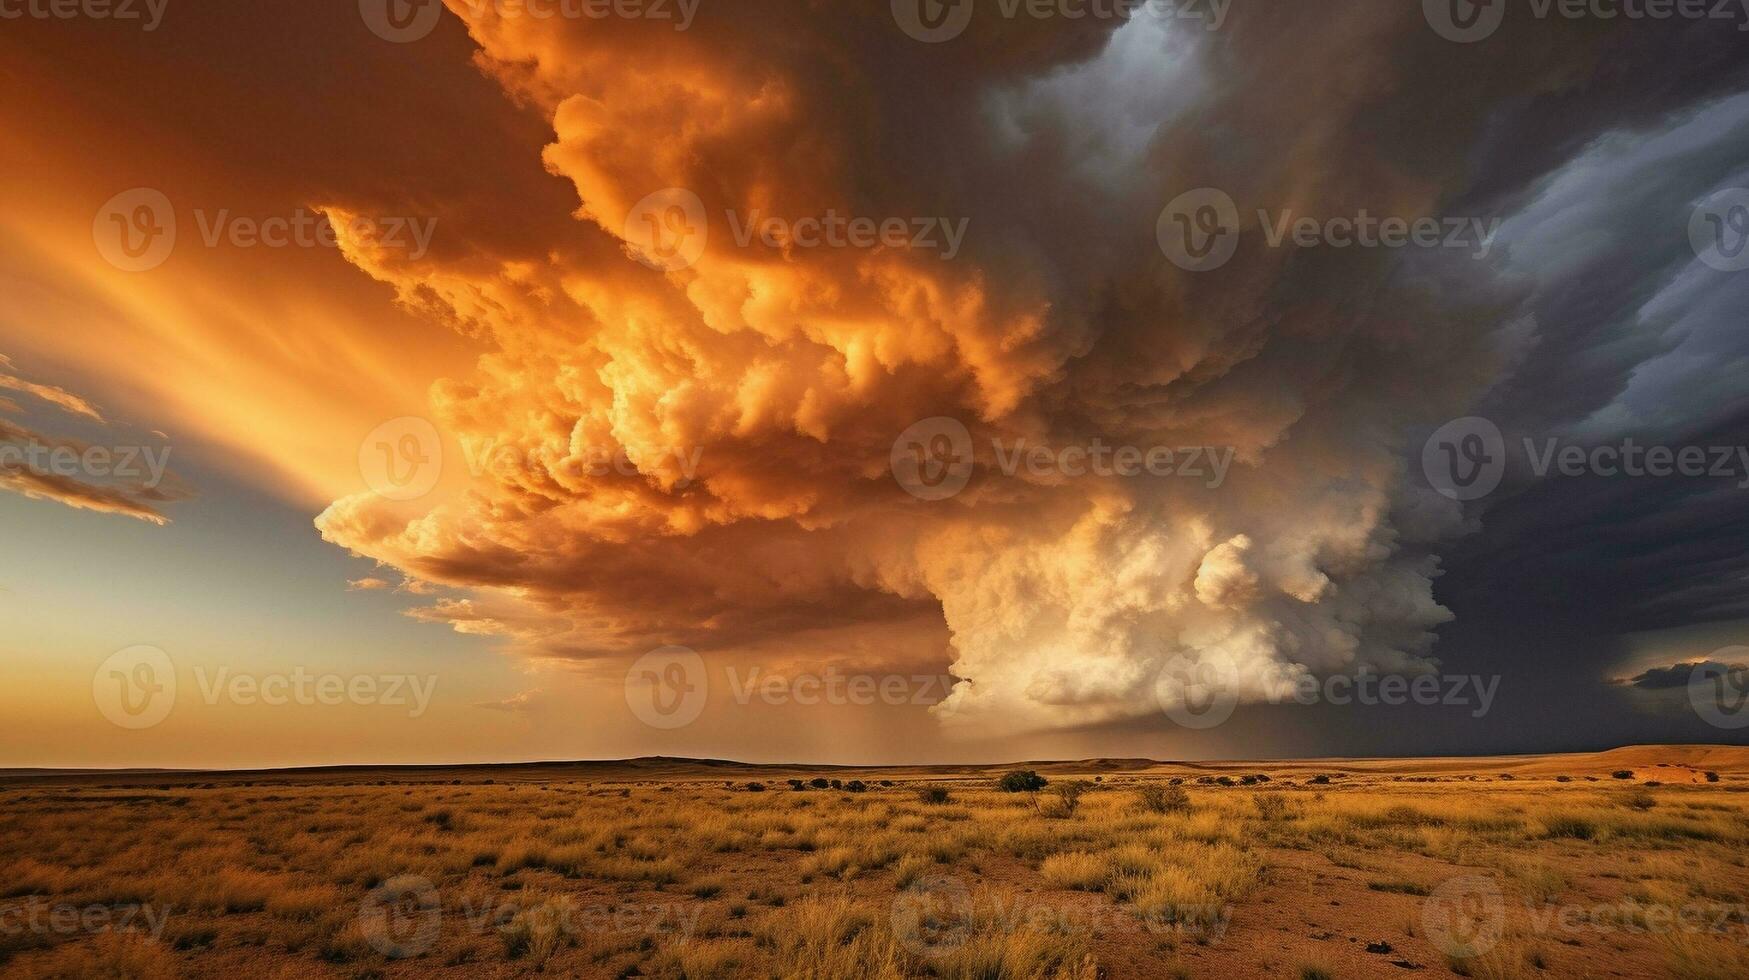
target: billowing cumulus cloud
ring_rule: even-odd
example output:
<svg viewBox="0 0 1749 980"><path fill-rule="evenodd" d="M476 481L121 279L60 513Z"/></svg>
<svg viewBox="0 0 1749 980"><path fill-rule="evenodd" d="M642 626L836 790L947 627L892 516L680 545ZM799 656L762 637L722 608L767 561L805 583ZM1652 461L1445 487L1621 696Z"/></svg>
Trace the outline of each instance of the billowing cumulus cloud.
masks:
<svg viewBox="0 0 1749 980"><path fill-rule="evenodd" d="M343 240L347 258L396 289L404 304L489 345L474 371L434 386L432 411L475 480L410 506L363 494L337 500L316 522L326 538L426 582L471 589L416 613L551 658L595 661L674 642L751 657L853 649L892 661L948 658L960 682L935 712L947 723L987 731L1056 728L1146 714L1179 696L1162 672L1188 660L1227 668L1248 697L1277 695L1307 673L1433 670L1433 630L1450 617L1433 596L1440 540L1467 526L1463 510L1408 478L1411 434L1462 412L1524 358L1532 281L1472 250L1272 247L1275 216L1505 216L1534 198L1524 159L1560 160L1608 125L1659 123L1661 112L1706 94L1699 80L1597 117L1602 51L1623 44L1619 33L1528 24L1482 53L1437 38L1414 5L1271 5L1235 12L1219 36L1144 16L1126 24L980 17L954 45L919 45L894 27L884 5L751 3L702 10L688 32L642 21L534 19L458 3L486 71L553 126L543 163L577 194L571 227L540 221L497 251L461 215L440 220L476 247L419 257ZM1242 225L1233 260L1215 272L1184 273L1155 244L1155 218L1181 192L1218 186L1236 202ZM945 500L916 499L888 471L895 439L917 420L951 416L969 432L976 461L965 490ZM1009 464L1015 447L1207 447L1231 460L1220 480ZM903 242L816 248L798 232L829 214L965 231L952 250ZM653 254L650 222L683 242L684 262ZM1487 166L1494 140L1522 142L1509 168ZM1628 58L1677 40L1654 29L1626 48ZM703 208L640 209L657 193Z"/></svg>

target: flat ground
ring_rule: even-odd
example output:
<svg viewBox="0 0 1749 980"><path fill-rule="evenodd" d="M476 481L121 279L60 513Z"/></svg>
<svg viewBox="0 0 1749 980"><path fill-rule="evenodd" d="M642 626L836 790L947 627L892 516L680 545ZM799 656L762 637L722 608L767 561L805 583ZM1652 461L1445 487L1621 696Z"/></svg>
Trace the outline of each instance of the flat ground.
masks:
<svg viewBox="0 0 1749 980"><path fill-rule="evenodd" d="M1432 760L1193 764L1108 760L990 768L815 769L664 760L446 769L350 769L265 773L0 774L0 973L22 977L335 976L971 977L1749 976L1749 749L1653 745L1591 755ZM1009 768L1034 768L1051 782L1040 792L1001 792L995 780Z"/></svg>

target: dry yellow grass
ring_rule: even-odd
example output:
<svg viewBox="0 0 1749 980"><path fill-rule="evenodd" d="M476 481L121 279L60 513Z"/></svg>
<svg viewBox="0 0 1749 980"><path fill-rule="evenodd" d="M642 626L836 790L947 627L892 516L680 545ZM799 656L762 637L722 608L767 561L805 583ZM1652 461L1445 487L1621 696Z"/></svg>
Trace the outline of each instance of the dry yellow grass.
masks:
<svg viewBox="0 0 1749 980"><path fill-rule="evenodd" d="M296 783L161 787L13 786L0 797L0 928L0 970L49 976L552 974L565 976L1079 978L1161 975L1275 976L1306 968L1360 976L1401 963L1476 977L1580 975L1605 966L1691 977L1744 976L1749 799L1732 780L1651 788L1537 778L1427 782L1360 774L1332 782L1279 777L1250 787L1192 783L1165 795L1153 774L1121 774L1089 785L1075 798L999 792L990 779L951 781L951 799L939 800L902 781L863 792L726 789L722 782ZM1452 956L1439 915L1452 883L1482 882L1502 911L1495 935Z"/></svg>

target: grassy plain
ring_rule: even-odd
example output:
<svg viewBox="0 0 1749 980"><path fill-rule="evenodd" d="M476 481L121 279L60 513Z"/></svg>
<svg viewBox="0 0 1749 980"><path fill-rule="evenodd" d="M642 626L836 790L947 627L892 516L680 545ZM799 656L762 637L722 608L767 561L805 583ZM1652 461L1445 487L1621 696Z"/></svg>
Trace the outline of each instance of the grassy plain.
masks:
<svg viewBox="0 0 1749 980"><path fill-rule="evenodd" d="M0 975L61 977L295 976L906 977L986 978L1467 976L1481 978L1581 976L1749 977L1749 751L1718 747L1639 747L1594 755L1403 761L1374 760L1190 765L1127 760L1032 765L1050 781L1041 792L1000 791L1001 768L839 770L708 765L666 760L570 766L306 771L271 774L9 774L0 780Z"/></svg>

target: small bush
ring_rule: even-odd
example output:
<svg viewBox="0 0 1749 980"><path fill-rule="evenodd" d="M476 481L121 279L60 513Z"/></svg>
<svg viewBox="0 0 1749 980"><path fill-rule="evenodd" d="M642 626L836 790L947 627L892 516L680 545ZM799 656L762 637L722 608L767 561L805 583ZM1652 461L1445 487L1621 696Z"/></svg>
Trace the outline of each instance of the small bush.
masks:
<svg viewBox="0 0 1749 980"><path fill-rule="evenodd" d="M1261 819L1268 821L1278 821L1284 819L1287 815L1287 807L1285 798L1279 793L1272 792L1260 794L1252 799Z"/></svg>
<svg viewBox="0 0 1749 980"><path fill-rule="evenodd" d="M1549 837L1558 838L1570 838L1582 840L1590 840L1596 835L1596 827L1592 822L1576 816L1562 815L1549 818L1546 822Z"/></svg>
<svg viewBox="0 0 1749 980"><path fill-rule="evenodd" d="M760 782L750 782L745 786L747 792L763 792L766 788L764 784Z"/></svg>
<svg viewBox="0 0 1749 980"><path fill-rule="evenodd" d="M948 803L951 798L949 792L945 787L935 786L927 786L917 790L918 799L923 803L936 805Z"/></svg>
<svg viewBox="0 0 1749 980"><path fill-rule="evenodd" d="M1718 773L1713 771L1706 771L1704 774L1705 780L1709 783L1715 783L1719 781L1720 777Z"/></svg>
<svg viewBox="0 0 1749 980"><path fill-rule="evenodd" d="M1636 810L1643 811L1653 808L1656 804L1656 799L1651 793L1643 791L1637 791L1628 795L1624 800L1624 805Z"/></svg>
<svg viewBox="0 0 1749 980"><path fill-rule="evenodd" d="M1147 812L1162 814L1188 812L1191 806L1189 796L1181 787L1174 785L1147 784L1138 788L1138 799L1140 807Z"/></svg>
<svg viewBox="0 0 1749 980"><path fill-rule="evenodd" d="M1048 785L1048 780L1031 770L1015 770L1005 774L999 781L999 788L1006 792L1035 792L1042 789Z"/></svg>
<svg viewBox="0 0 1749 980"><path fill-rule="evenodd" d="M1041 806L1041 812L1050 817L1065 818L1074 814L1078 809L1081 796L1094 785L1084 780L1070 780L1061 782L1052 787L1053 798L1047 806Z"/></svg>
<svg viewBox="0 0 1749 980"><path fill-rule="evenodd" d="M789 779L787 782L791 789L795 791L801 791L805 789L805 783L800 779Z"/></svg>
<svg viewBox="0 0 1749 980"><path fill-rule="evenodd" d="M1047 856L1041 865L1040 874L1051 887L1088 891L1098 891L1109 874L1108 860L1082 851Z"/></svg>
<svg viewBox="0 0 1749 980"><path fill-rule="evenodd" d="M829 780L823 777L818 777L810 780L809 785L816 789L825 789L830 785Z"/></svg>
<svg viewBox="0 0 1749 980"><path fill-rule="evenodd" d="M843 789L848 792L855 793L859 793L864 792L867 788L866 784L860 780L852 780L844 785Z"/></svg>
<svg viewBox="0 0 1749 980"><path fill-rule="evenodd" d="M1632 779L1634 775L1633 770L1617 770L1612 773L1612 778L1623 780Z"/></svg>

